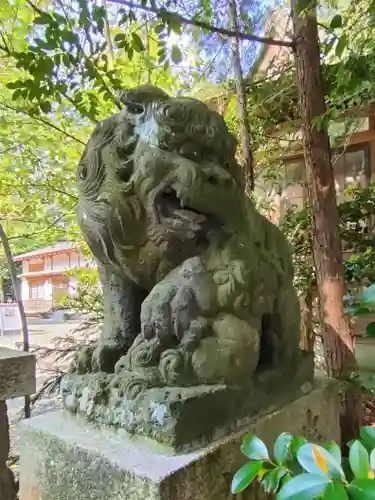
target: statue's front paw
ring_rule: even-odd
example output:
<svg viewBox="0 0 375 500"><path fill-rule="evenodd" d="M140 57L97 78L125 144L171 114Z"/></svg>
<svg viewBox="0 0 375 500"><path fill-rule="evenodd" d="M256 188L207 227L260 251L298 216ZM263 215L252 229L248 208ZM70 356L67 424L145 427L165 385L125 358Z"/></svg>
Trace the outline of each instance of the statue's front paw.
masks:
<svg viewBox="0 0 375 500"><path fill-rule="evenodd" d="M109 344L99 343L93 352L92 359L92 371L96 372L99 371L109 373L114 373L116 364L122 356L126 353L126 349L124 347L117 344Z"/></svg>
<svg viewBox="0 0 375 500"><path fill-rule="evenodd" d="M92 370L92 359L95 346L84 346L76 352L69 367L69 373L73 373L82 374L90 373Z"/></svg>
<svg viewBox="0 0 375 500"><path fill-rule="evenodd" d="M194 290L186 285L179 288L172 288L168 294L161 294L156 291L151 293L143 303L141 313L141 317L142 333L145 339L150 339L157 337L161 343L167 346L171 343L175 343L176 339L181 340L189 327L191 320L197 316L198 310Z"/></svg>

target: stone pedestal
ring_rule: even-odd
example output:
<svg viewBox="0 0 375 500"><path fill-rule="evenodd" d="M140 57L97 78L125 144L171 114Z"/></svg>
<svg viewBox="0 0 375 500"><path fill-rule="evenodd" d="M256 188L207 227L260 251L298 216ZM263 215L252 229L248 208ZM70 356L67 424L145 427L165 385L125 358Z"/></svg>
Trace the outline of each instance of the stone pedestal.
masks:
<svg viewBox="0 0 375 500"><path fill-rule="evenodd" d="M35 356L30 354L10 349L0 347L0 500L15 500L17 495L17 488L13 474L6 466L9 453L9 427L7 413L6 400L35 393L36 388L35 371Z"/></svg>
<svg viewBox="0 0 375 500"><path fill-rule="evenodd" d="M281 432L285 431L304 436L313 441L339 440L337 387L334 383L321 380L315 381L312 390L279 408L268 409L249 420L246 425L209 445L190 452L177 454L147 439L130 438L123 432L103 428L98 429L79 418L63 413L48 413L22 423L20 477L20 500L219 500L226 500L231 497L230 488L233 475L246 460L240 453L241 439L249 431L263 439L270 446ZM245 493L242 498L254 500L260 498L258 493L253 490Z"/></svg>

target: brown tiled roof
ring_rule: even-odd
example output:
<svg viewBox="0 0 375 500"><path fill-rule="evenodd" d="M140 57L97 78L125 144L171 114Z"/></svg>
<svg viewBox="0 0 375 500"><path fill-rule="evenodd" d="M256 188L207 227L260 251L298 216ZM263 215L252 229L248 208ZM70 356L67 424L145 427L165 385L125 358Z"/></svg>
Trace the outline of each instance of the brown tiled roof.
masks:
<svg viewBox="0 0 375 500"><path fill-rule="evenodd" d="M48 247L45 247L37 250L25 253L14 257L14 261L18 262L21 261L27 260L44 255L48 255L62 253L71 250L76 250L77 244L73 242L60 242L56 244Z"/></svg>

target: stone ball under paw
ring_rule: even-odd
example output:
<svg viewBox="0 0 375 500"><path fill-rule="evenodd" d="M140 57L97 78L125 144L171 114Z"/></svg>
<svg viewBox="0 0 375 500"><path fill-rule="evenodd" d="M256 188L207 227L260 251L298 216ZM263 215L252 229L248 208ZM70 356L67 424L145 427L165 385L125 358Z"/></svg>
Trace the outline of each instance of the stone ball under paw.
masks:
<svg viewBox="0 0 375 500"><path fill-rule="evenodd" d="M213 335L209 337L204 338L192 355L192 367L198 380L203 384L218 384L223 383L233 385L246 383L247 378L250 381L251 376L255 370L259 361L260 339L259 331L244 321L230 314L223 314L213 321Z"/></svg>

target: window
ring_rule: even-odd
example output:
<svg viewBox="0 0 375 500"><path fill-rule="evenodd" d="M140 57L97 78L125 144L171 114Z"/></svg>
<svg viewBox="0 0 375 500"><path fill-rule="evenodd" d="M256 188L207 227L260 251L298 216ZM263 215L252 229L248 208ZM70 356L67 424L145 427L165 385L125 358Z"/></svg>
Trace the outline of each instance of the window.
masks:
<svg viewBox="0 0 375 500"><path fill-rule="evenodd" d="M282 205L283 211L293 208L302 209L307 195L307 190L305 186L305 168L303 159L297 159L285 163L284 180L284 188L282 194Z"/></svg>
<svg viewBox="0 0 375 500"><path fill-rule="evenodd" d="M358 146L353 146L346 148L344 152L335 152L332 157L333 166L337 193L339 202L344 201L344 190L351 185L356 185L365 186L369 183L371 176L371 169L369 147L366 143ZM284 209L295 207L301 208L308 195L304 182L305 176L303 159L299 158L285 161L285 170L283 196Z"/></svg>
<svg viewBox="0 0 375 500"><path fill-rule="evenodd" d="M37 282L39 283L31 283L30 286L30 298L33 299L43 299L44 297L44 281L43 283Z"/></svg>
<svg viewBox="0 0 375 500"><path fill-rule="evenodd" d="M28 270L30 272L34 272L43 271L44 269L44 261L42 260L38 261L29 261L29 265Z"/></svg>
<svg viewBox="0 0 375 500"><path fill-rule="evenodd" d="M353 185L365 187L370 182L371 172L368 147L363 147L346 151L344 154L337 154L333 156L333 164L336 186L339 201L344 201L344 196L343 192L348 186Z"/></svg>

